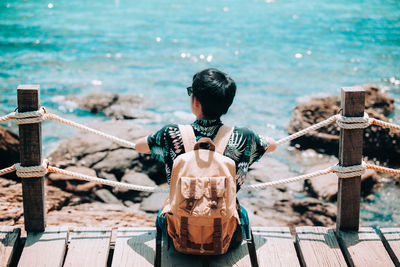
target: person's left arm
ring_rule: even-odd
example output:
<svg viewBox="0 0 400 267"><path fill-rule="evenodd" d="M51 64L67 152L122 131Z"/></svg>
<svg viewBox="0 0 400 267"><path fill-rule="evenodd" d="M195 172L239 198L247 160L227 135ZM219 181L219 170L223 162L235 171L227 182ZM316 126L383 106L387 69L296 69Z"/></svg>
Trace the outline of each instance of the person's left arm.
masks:
<svg viewBox="0 0 400 267"><path fill-rule="evenodd" d="M276 141L272 138L256 134L255 133L251 131L250 134L251 135L250 142L250 156L249 165L250 165L259 160L265 153L269 153L275 151L277 145Z"/></svg>

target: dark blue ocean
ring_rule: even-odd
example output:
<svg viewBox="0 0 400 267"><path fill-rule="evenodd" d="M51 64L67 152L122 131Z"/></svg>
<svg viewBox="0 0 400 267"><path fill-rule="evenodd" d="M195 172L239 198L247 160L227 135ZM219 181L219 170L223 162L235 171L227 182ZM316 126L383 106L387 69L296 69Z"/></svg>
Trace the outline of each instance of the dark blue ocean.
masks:
<svg viewBox="0 0 400 267"><path fill-rule="evenodd" d="M41 84L41 103L52 112L86 124L107 119L102 116L94 116L61 102L63 96L72 95L83 96L94 92L105 91L126 94L139 94L155 102L156 121L139 121L154 130L168 122L190 122L193 118L190 113L189 102L185 88L190 85L193 74L204 68L215 67L227 72L238 84L238 93L230 112L223 120L227 123L251 127L258 133L278 138L284 137L291 112L298 102L312 96L339 95L340 87L370 83L378 85L396 100L396 113L392 116L395 122L400 123L400 2L396 0L344 1L310 0L188 1L125 0L69 1L13 1L1 0L0 5L0 115L10 112L16 107L16 89L19 84ZM373 203L364 203L362 215L364 225L386 224L393 225L400 221L399 204L386 204L398 202L400 190L393 188L393 183L387 183L375 196ZM61 140L68 138L75 131L53 123L46 123L43 129L45 152L49 152ZM302 173L310 159L300 160L283 146L272 156L290 165L294 172Z"/></svg>

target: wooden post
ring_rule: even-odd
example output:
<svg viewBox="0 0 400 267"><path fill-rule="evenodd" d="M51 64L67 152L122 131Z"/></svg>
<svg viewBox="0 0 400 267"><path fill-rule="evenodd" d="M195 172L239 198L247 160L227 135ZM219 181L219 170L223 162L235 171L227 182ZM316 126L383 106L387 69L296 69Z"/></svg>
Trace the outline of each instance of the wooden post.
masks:
<svg viewBox="0 0 400 267"><path fill-rule="evenodd" d="M45 217L46 213L44 183L44 177L35 177L33 178L22 178L22 185L25 230L35 232L44 231L46 226ZM41 123L35 123L33 124L19 125L20 151L20 161L22 166L39 166L42 162L42 148ZM17 90L18 98L18 111L20 112L37 111L40 107L40 85L20 85Z"/></svg>
<svg viewBox="0 0 400 267"><path fill-rule="evenodd" d="M361 175L349 178L339 178L338 189L338 202L337 225L337 230L352 231L357 231L359 227L360 199L361 191ZM361 164L362 160L363 136L364 129L340 129L339 154L339 162L340 166L348 166ZM341 103L342 115L349 117L363 117L365 106L365 92L363 88L359 87L346 87L341 89Z"/></svg>

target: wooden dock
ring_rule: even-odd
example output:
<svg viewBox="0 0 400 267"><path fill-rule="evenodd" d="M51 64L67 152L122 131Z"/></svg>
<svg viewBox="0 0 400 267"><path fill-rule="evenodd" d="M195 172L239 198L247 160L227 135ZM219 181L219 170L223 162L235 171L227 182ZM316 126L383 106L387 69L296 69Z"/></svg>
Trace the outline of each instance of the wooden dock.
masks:
<svg viewBox="0 0 400 267"><path fill-rule="evenodd" d="M153 266L155 254L155 228L119 228L115 230L108 228L75 228L48 226L44 232L28 232L27 237L21 238L21 230L15 227L7 226L0 226L0 266L40 267L45 266L84 266L88 267L109 266L115 267L126 266ZM399 266L400 252L400 228L384 228L377 231L369 227L361 227L358 232L340 232L336 233L330 228L305 226L296 228L293 236L288 227L253 227L253 231L259 266L370 266L374 267L383 266ZM241 246L221 256L198 256L184 255L177 252L171 247L168 251L165 242L163 242L161 266L220 266L251 267L247 246L244 242Z"/></svg>

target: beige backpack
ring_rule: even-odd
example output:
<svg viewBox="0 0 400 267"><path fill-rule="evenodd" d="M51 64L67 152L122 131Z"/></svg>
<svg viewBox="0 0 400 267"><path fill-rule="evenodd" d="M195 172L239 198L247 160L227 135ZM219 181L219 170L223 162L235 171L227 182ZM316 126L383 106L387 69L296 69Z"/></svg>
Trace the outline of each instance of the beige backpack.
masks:
<svg viewBox="0 0 400 267"><path fill-rule="evenodd" d="M170 191L169 197L164 205L161 214L166 214L167 230L177 251L188 254L217 255L226 253L228 249L233 235L236 229L241 233L240 223L236 203L236 184L235 177L236 173L235 162L230 158L223 155L233 129L232 127L221 126L215 138L215 143L209 138L201 138L197 143L193 128L189 125L178 125L182 137L185 153L177 157L174 162L171 176ZM209 143L209 149L200 148L200 143Z"/></svg>

